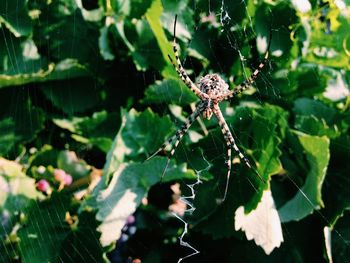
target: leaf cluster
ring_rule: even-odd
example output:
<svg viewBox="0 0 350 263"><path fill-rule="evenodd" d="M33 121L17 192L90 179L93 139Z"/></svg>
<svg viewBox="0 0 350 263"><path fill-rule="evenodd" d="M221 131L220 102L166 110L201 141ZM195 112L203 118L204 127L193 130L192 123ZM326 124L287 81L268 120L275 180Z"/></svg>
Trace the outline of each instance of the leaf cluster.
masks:
<svg viewBox="0 0 350 263"><path fill-rule="evenodd" d="M172 205L178 205L178 186L183 195L192 195L188 186L200 178L201 184L195 186L194 213L185 215L191 231L186 240L201 251L191 262L231 262L235 259L245 262L281 262L287 259L292 262L325 261L345 262L349 257L350 160L350 67L350 10L348 1L303 1L310 5L306 11L294 1L263 1L145 0L57 0L49 1L27 0L1 0L0 5L0 206L0 262L127 262L131 259L140 259L144 262L176 262L180 255L186 255L186 249L177 243L185 226L170 213ZM176 13L178 17L176 36L185 69L194 82L207 73L219 73L232 88L244 81L264 58L271 31L272 37L267 64L253 87L231 101L222 103L221 109L242 151L254 166L251 170L234 158L228 196L222 205L216 201L222 197L226 181L226 144L215 119L194 123L169 163L163 155L144 161L184 123L199 99L182 83L168 58L172 54L173 23ZM247 213L254 211L266 189L271 190L284 229L284 242L268 256L242 233L234 231L234 211L242 205ZM327 251L325 229L330 229L332 241L331 252ZM62 174L71 176L72 182L65 184ZM45 190L38 184L44 181L49 184Z"/></svg>

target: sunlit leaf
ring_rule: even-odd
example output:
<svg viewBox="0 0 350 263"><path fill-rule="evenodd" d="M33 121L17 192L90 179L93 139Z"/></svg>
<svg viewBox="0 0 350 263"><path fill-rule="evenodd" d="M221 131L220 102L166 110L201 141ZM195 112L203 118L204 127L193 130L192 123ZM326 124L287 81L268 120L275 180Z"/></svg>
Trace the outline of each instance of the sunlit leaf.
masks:
<svg viewBox="0 0 350 263"><path fill-rule="evenodd" d="M184 213L183 219L188 223L188 233L183 239L201 252L194 257L185 260L197 262L230 262L235 259L241 262L323 262L331 259L335 262L346 262L348 257L348 228L350 201L349 188L350 119L349 106L350 65L349 0L325 1L287 1L91 0L2 0L0 5L0 156L0 258L0 262L124 262L128 261L157 262L175 262L189 252L177 242L185 226L166 209L185 209L178 196L192 195L186 184L193 184L198 175L202 183L195 186L193 195L194 213ZM198 99L182 82L167 56L175 59L172 47L174 23L177 14L176 42L183 67L195 84L205 74L218 73L233 89L251 76L263 61L265 65L252 87L230 100L220 103L220 107L239 149L250 162L252 169L246 166L233 148L231 177L227 179L227 143L216 118L196 120L180 142L166 169L167 158L157 156L146 161L185 121ZM75 180L71 186L62 188L53 175L57 168L72 174ZM52 191L42 195L36 189L36 182L47 178ZM228 192L224 203L221 197L228 181ZM328 229L328 243L325 247L324 229ZM278 215L283 222L283 243ZM264 59L270 39L269 58ZM171 185L176 182L180 187L176 191ZM274 200L265 197L269 190ZM135 222L126 219L130 214ZM159 156L168 153L169 147Z"/></svg>
<svg viewBox="0 0 350 263"><path fill-rule="evenodd" d="M168 58L168 55L173 53L172 50L170 42L167 39L165 35L164 31L162 27L160 18L163 10L163 8L161 0L154 0L151 6L146 13L146 17L149 24L157 40L157 42L161 51L164 61L168 61L165 67L163 68L162 73L163 76L166 77L176 76L176 73L171 64Z"/></svg>
<svg viewBox="0 0 350 263"><path fill-rule="evenodd" d="M269 255L275 248L280 246L281 242L283 242L283 237L281 224L279 216L275 206L271 191L267 190L263 192L261 200L255 210L250 211L248 214L245 214L243 206L240 206L235 212L235 230L237 231L240 229L245 232L245 234L248 240L254 240L256 244L260 246L264 249L265 253Z"/></svg>
<svg viewBox="0 0 350 263"><path fill-rule="evenodd" d="M151 186L159 182L166 166L167 159L165 158L156 157L144 163L139 163L121 164L118 169L114 173L110 183L106 189L100 192L98 199L98 212L96 216L97 220L101 221L101 224L98 228L101 233L101 243L104 247L108 245L119 238L121 234L121 230L125 224L128 216L134 213L136 209L146 195ZM194 179L196 178L193 172L188 171L184 165L176 166L172 162L166 171L166 177L164 177L164 181L174 180L182 178Z"/></svg>
<svg viewBox="0 0 350 263"><path fill-rule="evenodd" d="M141 155L144 161L146 159L145 155L151 155L164 141L166 136L173 127L169 118L167 117L162 118L157 115L148 109L140 113L133 109L128 112L122 109L121 118L121 125L118 133L115 137L112 145L107 155L104 167L102 179L92 193L92 197L87 200L87 203L83 203L82 207L88 206L96 208L96 199L100 191L106 188L111 178L111 176L125 160L129 156L135 157Z"/></svg>
<svg viewBox="0 0 350 263"><path fill-rule="evenodd" d="M90 75L90 72L88 72L87 68L80 64L74 60L68 59L60 62L56 64L53 63L49 64L47 68L38 68L37 71L29 73L23 70L17 74L13 74L9 75L5 74L0 74L0 87L14 86L27 84L35 82L44 82L56 80L63 80L69 78L75 78L84 77ZM40 61L41 66L43 65L42 61Z"/></svg>

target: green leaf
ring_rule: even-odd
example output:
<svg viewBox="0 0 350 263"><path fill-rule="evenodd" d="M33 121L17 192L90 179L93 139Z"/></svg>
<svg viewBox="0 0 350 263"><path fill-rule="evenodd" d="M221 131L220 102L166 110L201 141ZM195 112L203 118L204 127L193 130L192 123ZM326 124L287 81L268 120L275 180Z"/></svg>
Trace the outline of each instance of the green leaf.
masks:
<svg viewBox="0 0 350 263"><path fill-rule="evenodd" d="M122 229L126 222L127 217L135 212L136 209L146 195L151 186L159 182L167 163L167 158L156 157L144 163L122 163L113 175L110 183L106 189L100 192L98 199L98 212L96 216L97 220L101 221L101 225L97 228L101 233L100 241L103 246L109 245L120 237ZM174 162L170 162L163 182L181 179L195 179L196 177L192 171L188 171L185 165L176 166Z"/></svg>
<svg viewBox="0 0 350 263"><path fill-rule="evenodd" d="M327 170L327 174L323 188L322 195L325 206L320 212L327 218L329 227L333 227L336 222L337 222L338 218L342 216L345 211L350 209L350 182L348 178L348 172L350 169L350 165L349 161L350 155L350 136L344 135L331 141L330 149L331 157L329 165Z"/></svg>
<svg viewBox="0 0 350 263"><path fill-rule="evenodd" d="M69 225L65 221L65 217L70 205L70 196L63 194L53 194L51 198L42 202L36 202L31 207L26 210L27 223L18 231L18 237L20 238L19 247L21 257L23 261L35 263L50 262L60 262L59 257L63 242L67 237L70 231Z"/></svg>
<svg viewBox="0 0 350 263"><path fill-rule="evenodd" d="M96 229L98 225L94 213L88 212L85 211L79 215L78 223L75 229L69 233L62 244L59 257L60 262L88 262L101 263L106 262L103 255L103 249L99 241L100 233Z"/></svg>
<svg viewBox="0 0 350 263"><path fill-rule="evenodd" d="M98 40L100 33L96 23L92 23L84 20L80 9L76 7L74 1L67 1L70 3L65 3L61 1L54 1L54 2L41 10L40 19L47 21L46 23L40 23L37 28L35 37L39 40L40 48L47 51L42 55L45 56L50 57L50 60L57 61L68 59L75 59L79 64L88 65L89 69L99 70L102 60L99 51ZM40 39L46 39L50 41L40 42Z"/></svg>
<svg viewBox="0 0 350 263"><path fill-rule="evenodd" d="M33 105L32 100L29 95L27 90L23 89L17 90L5 89L0 91L1 92L0 99L0 103L2 106L0 109L0 113L6 118L12 118L14 125L13 130L15 134L16 140L13 142L18 142L22 144L28 142L32 141L37 135L44 127L46 118L44 113L42 109ZM19 99L14 104L6 97L12 95Z"/></svg>
<svg viewBox="0 0 350 263"><path fill-rule="evenodd" d="M13 161L7 160L0 157L0 175L6 178L8 182L10 188L9 192L14 195L22 195L28 198L33 199L40 196L38 192L35 189L35 181L31 178L26 176L23 171L25 169L21 165Z"/></svg>
<svg viewBox="0 0 350 263"><path fill-rule="evenodd" d="M36 189L35 184L35 180L31 178L26 176L23 171L23 167L19 164L13 161L8 160L0 157L0 185L1 189L0 198L0 210L7 210L12 217L19 212L27 206L31 200L42 196Z"/></svg>
<svg viewBox="0 0 350 263"><path fill-rule="evenodd" d="M37 46L35 44L32 39L27 39L17 38L5 28L2 28L2 36L0 39L0 88L10 85L16 85L29 82L30 79L34 80L47 75L48 73L52 71L46 59L41 57L38 52ZM11 43L11 49L8 48L9 43Z"/></svg>
<svg viewBox="0 0 350 263"><path fill-rule="evenodd" d="M308 115L296 115L295 124L295 128L304 133L311 134L309 135L323 136L327 136L330 138L334 138L340 135L340 131L337 129L335 125L329 127L323 118L321 119L316 118L314 115L306 116Z"/></svg>
<svg viewBox="0 0 350 263"><path fill-rule="evenodd" d="M296 195L283 206L279 210L279 214L282 222L288 222L294 220L298 221L310 214L315 210L324 206L321 193L322 186L326 173L330 157L329 140L327 137L310 136L301 133L298 137L300 142L304 149L310 169L303 186L298 191Z"/></svg>
<svg viewBox="0 0 350 263"><path fill-rule="evenodd" d="M147 88L145 92L145 97L142 101L142 103L150 104L151 103L159 104L162 103L170 104L187 105L194 102L198 100L195 94L186 86L180 80L170 79L166 79L168 80L159 81L152 85Z"/></svg>
<svg viewBox="0 0 350 263"><path fill-rule="evenodd" d="M130 0L123 1L119 0L116 1L108 2L105 4L104 5L107 10L105 10L109 13L107 14L110 15L114 12L118 14L128 15L130 12Z"/></svg>
<svg viewBox="0 0 350 263"><path fill-rule="evenodd" d="M255 161L250 161L254 168L250 169L243 163L232 165L232 172L229 183L229 188L226 200L220 207L215 200L221 199L226 182L227 167L224 163L227 151L225 145L222 133L218 130L205 138L198 143L204 150L205 159L212 163L212 167L209 171L214 174L217 182L210 181L198 186L198 190L196 194L195 205L196 209L193 215L193 220L194 224L199 224L193 229L209 235L216 239L221 238L225 238L241 235L234 231L234 211L243 204L244 208L246 214L255 209L258 204L265 189L269 188L269 181L271 176L281 171L282 167L280 160L281 152L279 148L283 137L288 126L287 119L288 113L279 107L266 104L262 107L238 107L233 117L226 118L226 120L233 130L237 137L238 146L247 158ZM259 179L260 176L266 183ZM221 138L220 142L217 138Z"/></svg>
<svg viewBox="0 0 350 263"><path fill-rule="evenodd" d="M79 112L83 112L91 108L97 104L100 100L100 94L96 88L96 84L94 80L89 78L75 78L73 79L67 79L60 81L55 81L47 83L42 86L42 91L48 100L50 100L55 107L70 115ZM80 96L83 92L84 96Z"/></svg>
<svg viewBox="0 0 350 263"><path fill-rule="evenodd" d="M84 160L80 159L77 157L75 152L71 151L61 151L58 156L57 163L57 167L63 170L71 175L74 179L78 179L86 176L90 173L91 169L91 168Z"/></svg>
<svg viewBox="0 0 350 263"><path fill-rule="evenodd" d="M145 155L149 155L156 151L160 145L164 142L166 136L173 127L173 125L169 117L164 117L162 118L158 116L149 109L147 109L141 113L137 112L134 108L127 112L122 109L121 116L121 126L118 133L115 137L112 146L107 155L103 171L103 176L99 184L95 187L91 196L82 204L81 209L83 209L88 206L96 209L96 200L97 196L101 190L106 188L110 180L111 176L127 158L132 158L141 157L144 161L146 159Z"/></svg>
<svg viewBox="0 0 350 263"><path fill-rule="evenodd" d="M346 262L347 259L349 254L349 248L348 244L350 240L350 228L349 224L350 216L350 211L348 210L344 211L344 215L338 220L331 233L332 234L331 238L332 254L334 263L335 262Z"/></svg>
<svg viewBox="0 0 350 263"><path fill-rule="evenodd" d="M41 130L44 129L45 121L46 118L43 110L32 105L29 100L21 105L17 105L17 113L14 118L16 126L15 127L15 132L17 136L21 137L21 142L28 142L34 139Z"/></svg>
<svg viewBox="0 0 350 263"><path fill-rule="evenodd" d="M135 18L140 19L146 12L151 5L153 1L151 0L131 0L130 2L131 8L130 15L128 16Z"/></svg>
<svg viewBox="0 0 350 263"><path fill-rule="evenodd" d="M349 38L349 33L348 29L350 25L348 17L340 15L340 9L334 5L329 5L330 9L328 12L330 24L332 28L332 34L328 34L328 30L325 30L325 25L322 25L322 20L317 19L313 20L310 43L308 47L308 51L305 57L305 61L316 64L340 69L346 68L349 69L349 58L348 54L349 46L347 39ZM337 26L333 26L336 22Z"/></svg>
<svg viewBox="0 0 350 263"><path fill-rule="evenodd" d="M191 35L193 34L194 23L193 14L193 10L190 8L188 8L189 2L188 0L177 1L167 0L162 0L163 10L161 17L161 21L171 35L173 35L174 22L176 13L178 16L176 32L176 37L182 40L192 39Z"/></svg>
<svg viewBox="0 0 350 263"><path fill-rule="evenodd" d="M294 106L293 110L296 114L301 115L305 115L307 116L312 115L319 119L324 119L328 125L330 125L334 123L334 119L336 115L336 111L332 108L329 107L322 103L322 102L306 98L300 98L294 101Z"/></svg>
<svg viewBox="0 0 350 263"><path fill-rule="evenodd" d="M56 167L57 165L57 161L59 153L58 149L54 149L51 145L43 145L43 147L29 158L28 162L29 166L27 169L27 173L32 176L33 174L33 170L40 166L45 166L43 167L51 166Z"/></svg>
<svg viewBox="0 0 350 263"><path fill-rule="evenodd" d="M165 64L166 64L163 57L159 46L153 32L150 24L145 20L138 20L136 24L132 25L128 24L129 30L135 30L137 34L137 38L133 42L134 46L131 50L133 59L136 65L138 70L144 71L151 67L152 67L160 71L164 68ZM131 27L135 26L135 28Z"/></svg>
<svg viewBox="0 0 350 263"><path fill-rule="evenodd" d="M119 122L119 116L115 113L108 113L105 111L100 112L96 112L90 117L75 117L68 119L52 119L55 124L63 129L66 129L73 133L72 138L76 140L85 144L91 144L99 148L104 152L108 152L112 144L112 140L117 130Z"/></svg>
<svg viewBox="0 0 350 263"><path fill-rule="evenodd" d="M126 156L131 157L135 157L141 154L145 155L145 154L149 155L156 151L160 145L160 144L164 142L166 137L172 129L173 125L169 117L160 117L148 109L140 113L133 109L128 112L122 110L122 122L121 127L115 139L111 150L108 154L106 163L104 169L104 174L109 174L115 171Z"/></svg>
<svg viewBox="0 0 350 263"><path fill-rule="evenodd" d="M0 2L0 26L2 23L17 37L26 36L32 33L32 23L30 18L28 14L27 4L27 0L19 0L15 1L9 0L4 0Z"/></svg>
<svg viewBox="0 0 350 263"><path fill-rule="evenodd" d="M147 109L143 112L140 113L133 109L129 112L124 115L126 119L125 126L121 130L121 138L123 142L126 147L126 154L130 157L135 157L140 154L149 155L156 151L160 145L160 142L164 142L166 137L173 128L173 124L168 116L164 117L160 117L154 113L149 109Z"/></svg>
<svg viewBox="0 0 350 263"><path fill-rule="evenodd" d="M55 64L56 63L50 63L47 68L39 68L34 72L28 73L24 70L17 71L16 74L0 74L0 87L14 86L19 85L23 85L31 83L35 83L46 82L54 80L63 80L69 78L76 78L88 76L91 74L86 67L80 64L76 60L70 59L66 59ZM41 62L40 66L43 66L42 60L39 61ZM29 68L34 68L32 67L26 67Z"/></svg>
<svg viewBox="0 0 350 263"><path fill-rule="evenodd" d="M175 71L168 58L168 54L173 54L171 45L167 39L164 31L162 27L160 18L163 10L163 8L161 0L153 0L151 7L147 11L145 15L148 22L153 32L153 33L157 40L158 45L161 51L163 58L167 63L165 67L161 70L163 77L177 77L176 71Z"/></svg>
<svg viewBox="0 0 350 263"><path fill-rule="evenodd" d="M326 88L327 84L327 79L328 75L326 70L322 70L315 66L313 67L308 64L300 64L296 69L288 72L288 77L290 80L290 84L294 85L298 92L297 96L309 97L314 96L317 94L322 94ZM291 92L291 90L287 90L286 92Z"/></svg>
<svg viewBox="0 0 350 263"><path fill-rule="evenodd" d="M288 27L292 24L299 22L297 18L295 10L293 10L288 2L282 2L278 5L268 4L263 4L259 5L254 14L255 18L254 28L260 35L268 35L267 32L272 29L280 29L284 27ZM273 30L272 35L271 51L271 55L275 57L276 61L281 57L286 59L288 61L289 57L293 54L291 50L293 46L293 43L290 34L289 30ZM245 22L247 23L250 21L245 18Z"/></svg>
<svg viewBox="0 0 350 263"><path fill-rule="evenodd" d="M249 148L253 149L253 156L257 174L253 173L250 173L250 180L255 181L257 189L253 196L249 198L251 200L244 205L246 213L254 209L260 201L263 191L269 187L269 181L271 176L278 173L282 170L282 165L280 161L281 151L279 148L281 141L284 137L288 125L287 121L288 113L281 108L267 104L261 108L250 112L243 108L239 108L235 118L234 126L240 126L240 129L244 135L244 140L251 140L248 138L253 138L252 143ZM260 176L262 180L259 179Z"/></svg>
<svg viewBox="0 0 350 263"><path fill-rule="evenodd" d="M12 149L15 144L15 142L19 139L15 134L15 129L14 122L12 118L7 118L0 121L0 155L4 156L5 155Z"/></svg>
<svg viewBox="0 0 350 263"><path fill-rule="evenodd" d="M20 216L27 207L34 202L33 200L40 197L43 197L41 193L36 190L35 184L35 180L25 175L23 171L24 170L22 166L16 162L0 158L0 218L2 227L0 229L0 238L5 240L6 237L15 236L20 218ZM5 250L6 253L2 252L2 256L13 257L17 254L15 241L12 242L0 242L0 251ZM3 262L10 262L8 261L0 261Z"/></svg>
<svg viewBox="0 0 350 263"><path fill-rule="evenodd" d="M108 37L108 27L104 27L100 29L99 46L100 52L102 56L105 60L111 60L115 59L115 57L112 51L111 46L109 42L110 41Z"/></svg>

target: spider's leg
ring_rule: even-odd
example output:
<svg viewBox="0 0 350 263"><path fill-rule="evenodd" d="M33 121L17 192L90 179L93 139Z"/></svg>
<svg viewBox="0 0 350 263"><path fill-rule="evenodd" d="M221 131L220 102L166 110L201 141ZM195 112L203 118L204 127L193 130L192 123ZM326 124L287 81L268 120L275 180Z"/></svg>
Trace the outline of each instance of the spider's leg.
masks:
<svg viewBox="0 0 350 263"><path fill-rule="evenodd" d="M239 149L235 142L234 138L231 132L230 131L228 126L224 118L218 105L219 104L215 104L213 110L213 111L217 118L222 132L224 136L228 146L233 147L233 148L237 153L239 156L241 160L243 160L248 167L251 168L251 166L248 159L247 159Z"/></svg>
<svg viewBox="0 0 350 263"><path fill-rule="evenodd" d="M177 72L182 81L184 82L186 86L192 90L199 98L204 99L208 98L208 95L202 92L192 81L188 76L183 67L179 57L176 40L176 27L177 15L175 16L174 29L173 49L173 51L176 59L176 63L174 62L172 58L168 54L169 59Z"/></svg>
<svg viewBox="0 0 350 263"><path fill-rule="evenodd" d="M233 90L221 97L219 101L227 100L228 99L236 96L252 86L256 80L258 76L259 75L266 64L266 62L267 58L265 58L263 62L260 63L257 69L255 69L255 70L251 76L242 83L234 88Z"/></svg>
<svg viewBox="0 0 350 263"><path fill-rule="evenodd" d="M223 202L225 199L227 194L229 182L231 171L231 161L232 163L231 156L231 148L233 148L238 154L241 160L243 160L248 167L251 168L251 166L248 159L241 152L236 144L234 139L224 118L218 105L219 104L215 104L213 110L214 113L218 120L220 127L225 139L227 146L227 159L228 157L227 164L228 171L227 175L227 179L225 189L224 196L222 200Z"/></svg>
<svg viewBox="0 0 350 263"><path fill-rule="evenodd" d="M263 60L259 65L254 71L252 75L242 83L234 88L233 90L223 96L219 98L219 101L227 100L228 99L234 97L239 94L253 85L259 75L266 64L268 60L270 47L271 43L272 36L271 29L269 35L269 40L266 53Z"/></svg>
<svg viewBox="0 0 350 263"><path fill-rule="evenodd" d="M181 140L184 135L188 130L193 123L197 118L203 111L205 107L204 104L200 104L194 112L190 115L186 121L178 131L168 140L154 153L149 157L148 157L146 161L150 159L166 148L169 145L173 144L172 150L170 151L170 155L168 156L168 160L165 168L163 172L162 177L163 178L171 157L174 155L175 151Z"/></svg>

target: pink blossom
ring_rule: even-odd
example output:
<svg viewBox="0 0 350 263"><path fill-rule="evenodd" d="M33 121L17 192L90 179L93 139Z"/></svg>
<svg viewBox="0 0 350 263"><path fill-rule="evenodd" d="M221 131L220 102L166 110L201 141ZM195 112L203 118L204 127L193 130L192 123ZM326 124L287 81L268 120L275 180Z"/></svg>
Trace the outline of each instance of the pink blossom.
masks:
<svg viewBox="0 0 350 263"><path fill-rule="evenodd" d="M56 181L60 182L64 181L66 176L66 172L64 170L60 169L55 169L54 172L54 177Z"/></svg>
<svg viewBox="0 0 350 263"><path fill-rule="evenodd" d="M129 215L127 218L127 224L130 225L134 223L135 221L135 217L133 215Z"/></svg>
<svg viewBox="0 0 350 263"><path fill-rule="evenodd" d="M40 191L43 192L47 192L50 188L50 184L44 179L39 180L36 184L36 188Z"/></svg>
<svg viewBox="0 0 350 263"><path fill-rule="evenodd" d="M64 183L66 186L70 185L72 183L73 179L71 175L69 174L65 174Z"/></svg>

